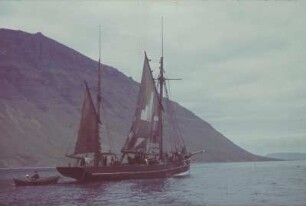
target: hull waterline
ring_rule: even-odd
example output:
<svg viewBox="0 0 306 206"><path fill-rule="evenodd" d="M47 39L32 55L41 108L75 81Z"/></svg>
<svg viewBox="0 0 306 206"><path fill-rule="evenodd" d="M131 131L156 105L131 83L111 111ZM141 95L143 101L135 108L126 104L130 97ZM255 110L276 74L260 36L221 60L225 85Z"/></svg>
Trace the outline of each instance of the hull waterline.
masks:
<svg viewBox="0 0 306 206"><path fill-rule="evenodd" d="M141 179L162 178L166 178L174 176L178 174L183 173L188 171L190 167L189 163L185 164L169 164L147 165L130 165L126 164L110 166L94 167L56 167L57 171L64 176L69 177L75 179L79 181L115 181L129 179Z"/></svg>

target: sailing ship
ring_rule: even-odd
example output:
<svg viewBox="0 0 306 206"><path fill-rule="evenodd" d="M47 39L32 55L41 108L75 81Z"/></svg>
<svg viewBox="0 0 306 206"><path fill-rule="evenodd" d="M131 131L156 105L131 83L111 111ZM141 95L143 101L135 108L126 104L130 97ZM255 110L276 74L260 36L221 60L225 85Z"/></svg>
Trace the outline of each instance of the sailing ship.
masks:
<svg viewBox="0 0 306 206"><path fill-rule="evenodd" d="M101 107L101 65L99 56L98 79L98 87L97 102L95 107L90 90L85 81L85 92L77 141L75 147L74 153L66 156L77 159L75 166L56 167L59 173L65 176L73 178L79 181L93 181L135 179L154 178L165 178L187 172L190 168L190 157L196 153L191 153L187 151L183 138L179 135L175 135L170 144L170 151L164 151L164 113L166 109L171 103L167 98L163 98L164 89L168 93L164 87L166 83L166 78L164 77L163 56L160 59L160 70L158 78L154 79L147 55L145 54L142 75L136 108L132 125L122 148L120 156L108 151L102 151L100 144L100 131L101 117L100 113ZM178 127L174 130L178 133ZM172 120L176 118L172 115ZM167 104L162 103L167 101ZM167 110L173 110L168 108Z"/></svg>

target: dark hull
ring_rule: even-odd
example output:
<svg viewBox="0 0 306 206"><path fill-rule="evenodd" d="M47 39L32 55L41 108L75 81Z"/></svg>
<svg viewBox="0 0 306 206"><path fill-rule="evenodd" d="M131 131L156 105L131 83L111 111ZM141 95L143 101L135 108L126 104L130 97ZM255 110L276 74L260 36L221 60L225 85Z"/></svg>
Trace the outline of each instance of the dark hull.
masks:
<svg viewBox="0 0 306 206"><path fill-rule="evenodd" d="M58 176L54 176L50 177L40 178L36 180L26 179L28 178L14 179L14 181L16 186L34 186L43 185L56 184L60 177Z"/></svg>
<svg viewBox="0 0 306 206"><path fill-rule="evenodd" d="M113 181L129 179L139 179L162 178L166 178L171 177L178 174L183 173L189 170L190 166L189 160L183 160L185 161L174 163L168 163L153 165L132 165L124 164L111 166L93 167L57 167L58 172L64 176L70 177L75 179L79 181Z"/></svg>

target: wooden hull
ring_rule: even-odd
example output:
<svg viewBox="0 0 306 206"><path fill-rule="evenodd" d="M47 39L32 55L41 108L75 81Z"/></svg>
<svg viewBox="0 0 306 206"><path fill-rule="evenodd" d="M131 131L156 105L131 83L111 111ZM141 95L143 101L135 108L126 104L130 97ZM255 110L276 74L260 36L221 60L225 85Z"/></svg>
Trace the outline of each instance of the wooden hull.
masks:
<svg viewBox="0 0 306 206"><path fill-rule="evenodd" d="M24 178L14 179L15 185L18 186L34 186L43 185L56 184L58 181L60 177L61 176L52 176L50 177L43 177L36 180L28 179L29 178Z"/></svg>
<svg viewBox="0 0 306 206"><path fill-rule="evenodd" d="M185 160L180 162L174 163L166 163L154 165L131 165L125 164L109 166L93 167L57 167L58 172L64 176L70 177L75 179L79 181L113 181L129 179L138 179L161 178L167 178L188 171L190 167L190 160Z"/></svg>

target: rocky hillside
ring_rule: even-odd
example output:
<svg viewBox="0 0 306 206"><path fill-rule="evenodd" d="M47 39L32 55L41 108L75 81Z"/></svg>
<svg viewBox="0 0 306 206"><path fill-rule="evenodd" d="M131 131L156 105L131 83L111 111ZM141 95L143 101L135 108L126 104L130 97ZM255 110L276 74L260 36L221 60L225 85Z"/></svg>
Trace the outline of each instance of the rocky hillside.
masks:
<svg viewBox="0 0 306 206"><path fill-rule="evenodd" d="M64 161L64 155L73 151L80 115L82 100L84 93L84 80L88 81L93 93L95 92L97 79L96 75L98 63L74 50L45 36L41 33L31 34L25 32L5 29L0 29L0 163L0 167L39 166L53 166ZM103 64L103 89L104 111L103 116L107 120L108 136L112 141L113 149L118 152L124 141L128 132L134 111L139 84L116 69ZM175 102L178 118L188 149L192 151L205 148L206 154L199 158L203 161L240 161L263 160L263 158L251 154L237 146L213 128L209 124ZM141 72L142 65L139 65L139 72Z"/></svg>

